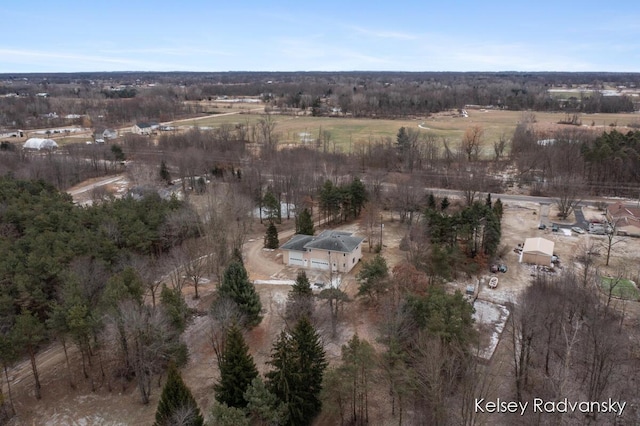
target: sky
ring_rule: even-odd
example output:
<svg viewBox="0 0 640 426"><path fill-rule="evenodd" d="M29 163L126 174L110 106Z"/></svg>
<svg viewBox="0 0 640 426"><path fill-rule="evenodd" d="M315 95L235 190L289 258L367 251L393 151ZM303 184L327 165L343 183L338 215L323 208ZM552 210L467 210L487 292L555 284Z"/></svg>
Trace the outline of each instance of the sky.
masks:
<svg viewBox="0 0 640 426"><path fill-rule="evenodd" d="M156 1L88 0L5 0L0 3L1 30L0 39L0 73L115 71L583 71L640 72L640 2L627 0L617 1L615 5L600 1L491 1L359 1L208 0Z"/></svg>

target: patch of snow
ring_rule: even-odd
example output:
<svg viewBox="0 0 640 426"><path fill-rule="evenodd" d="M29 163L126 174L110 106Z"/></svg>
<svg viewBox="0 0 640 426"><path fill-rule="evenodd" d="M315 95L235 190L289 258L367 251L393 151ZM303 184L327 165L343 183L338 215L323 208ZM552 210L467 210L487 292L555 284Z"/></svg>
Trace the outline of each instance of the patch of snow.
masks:
<svg viewBox="0 0 640 426"><path fill-rule="evenodd" d="M272 279L268 280L254 280L254 284L259 285L263 284L266 285L291 285L295 284L295 280L281 280Z"/></svg>
<svg viewBox="0 0 640 426"><path fill-rule="evenodd" d="M489 345L478 349L478 356L486 360L490 360L499 342L501 334L503 331L509 316L509 311L506 306L482 300L477 300L474 304L475 313L474 313L473 317L476 323L488 325L492 328Z"/></svg>

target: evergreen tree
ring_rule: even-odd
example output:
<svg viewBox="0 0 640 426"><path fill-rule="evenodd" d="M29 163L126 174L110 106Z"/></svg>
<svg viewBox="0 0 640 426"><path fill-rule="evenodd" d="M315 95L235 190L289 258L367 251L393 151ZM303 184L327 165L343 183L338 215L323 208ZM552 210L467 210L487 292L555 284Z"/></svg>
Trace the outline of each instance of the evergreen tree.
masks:
<svg viewBox="0 0 640 426"><path fill-rule="evenodd" d="M250 416L253 421L263 425L282 425L287 423L287 405L278 400L277 396L270 392L261 378L258 376L253 379L244 396L247 401L247 410Z"/></svg>
<svg viewBox="0 0 640 426"><path fill-rule="evenodd" d="M492 204L491 193L488 193L487 195L486 202L486 206L490 208L492 207Z"/></svg>
<svg viewBox="0 0 640 426"><path fill-rule="evenodd" d="M410 139L406 127L401 127L397 133L396 146L398 151L401 155L407 153L410 148Z"/></svg>
<svg viewBox="0 0 640 426"><path fill-rule="evenodd" d="M290 425L309 425L321 409L320 393L322 388L322 378L327 365L323 348L319 336L308 319L304 316L296 325L289 336L283 331L275 344L272 353L272 359L268 362L275 368L267 373L268 387L279 399L287 405Z"/></svg>
<svg viewBox="0 0 640 426"><path fill-rule="evenodd" d="M163 159L161 162L159 175L160 173L160 178L169 185L171 184L171 176L165 161Z"/></svg>
<svg viewBox="0 0 640 426"><path fill-rule="evenodd" d="M36 399L41 399L41 385L37 368L36 359L36 355L39 345L46 337L44 325L28 310L23 310L16 319L14 327L12 331L12 339L16 346L29 355L31 362L35 385L35 393Z"/></svg>
<svg viewBox="0 0 640 426"><path fill-rule="evenodd" d="M182 292L178 289L170 289L164 284L163 284L160 296L161 305L165 310L170 321L175 329L181 332L185 330L190 313L190 310L184 299Z"/></svg>
<svg viewBox="0 0 640 426"><path fill-rule="evenodd" d="M230 407L243 408L247 406L247 401L244 396L253 379L258 376L258 372L248 347L245 342L240 329L235 324L228 329L225 348L219 364L220 376L220 380L214 387L216 400L221 404L225 404Z"/></svg>
<svg viewBox="0 0 640 426"><path fill-rule="evenodd" d="M270 222L267 228L266 233L264 239L264 247L270 249L277 249L279 246L278 232L276 227L274 223Z"/></svg>
<svg viewBox="0 0 640 426"><path fill-rule="evenodd" d="M244 326L252 327L260 323L262 318L260 314L262 308L259 296L256 291L254 285L250 282L244 265L235 258L224 271L222 282L218 290L219 297L225 297L230 299L237 305L240 312L244 318Z"/></svg>
<svg viewBox="0 0 640 426"><path fill-rule="evenodd" d="M357 217L359 216L364 205L368 200L368 196L366 188L360 179L355 177L350 185L349 190L351 196L351 200L352 216Z"/></svg>
<svg viewBox="0 0 640 426"><path fill-rule="evenodd" d="M445 196L442 200L441 203L441 209L442 211L446 211L450 204L448 197Z"/></svg>
<svg viewBox="0 0 640 426"><path fill-rule="evenodd" d="M433 193L430 193L428 197L427 204L428 209L431 210L436 210L436 201L435 197Z"/></svg>
<svg viewBox="0 0 640 426"><path fill-rule="evenodd" d="M296 216L296 234L311 235L315 233L313 220L309 210L305 208L300 214L301 215Z"/></svg>
<svg viewBox="0 0 640 426"><path fill-rule="evenodd" d="M499 220L501 220L503 215L503 205L501 201L501 199L497 199L494 204L493 206L493 210L494 214L498 217Z"/></svg>
<svg viewBox="0 0 640 426"><path fill-rule="evenodd" d="M269 189L264 196L262 201L265 211L266 218L273 222L273 221L277 221L277 223L281 223L281 208L280 203L271 190Z"/></svg>
<svg viewBox="0 0 640 426"><path fill-rule="evenodd" d="M225 404L214 403L210 416L213 421L210 425L221 426L249 426L250 422L245 413L244 410L234 407L229 407Z"/></svg>
<svg viewBox="0 0 640 426"><path fill-rule="evenodd" d="M384 258L379 254L370 261L365 261L360 271L357 275L357 280L360 282L358 295L365 295L369 297L371 301L376 301L379 295L387 289L389 284L387 279L389 274L387 264Z"/></svg>
<svg viewBox="0 0 640 426"><path fill-rule="evenodd" d="M314 312L314 298L310 283L305 272L302 269L297 276L296 281L288 295L288 299L286 309L286 317L288 321L296 322L304 316L311 318Z"/></svg>
<svg viewBox="0 0 640 426"><path fill-rule="evenodd" d="M172 362L169 367L167 381L164 386L161 394L156 413L154 426L169 426L177 424L188 426L201 426L205 423L195 400L190 390L186 385L183 380L175 365Z"/></svg>

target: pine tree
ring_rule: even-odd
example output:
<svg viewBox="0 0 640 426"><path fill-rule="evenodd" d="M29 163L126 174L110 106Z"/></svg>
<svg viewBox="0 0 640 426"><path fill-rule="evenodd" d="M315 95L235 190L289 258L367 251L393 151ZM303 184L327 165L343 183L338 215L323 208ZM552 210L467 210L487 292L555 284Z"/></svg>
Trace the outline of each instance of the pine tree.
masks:
<svg viewBox="0 0 640 426"><path fill-rule="evenodd" d="M498 218L500 221L503 215L503 205L501 201L501 199L497 199L494 204L493 207L493 211L494 213Z"/></svg>
<svg viewBox="0 0 640 426"><path fill-rule="evenodd" d="M171 176L165 161L163 160L161 161L160 170L160 178L164 181L169 185L171 184Z"/></svg>
<svg viewBox="0 0 640 426"><path fill-rule="evenodd" d="M311 318L314 312L314 301L313 294L310 283L305 272L304 271L300 271L297 276L296 281L289 293L286 308L286 319L295 323L304 316Z"/></svg>
<svg viewBox="0 0 640 426"><path fill-rule="evenodd" d="M322 389L322 378L327 365L323 348L319 336L308 319L304 316L296 325L290 334L282 332L272 351L272 359L268 363L275 368L267 373L268 387L279 399L287 405L290 425L309 425L321 409L320 393Z"/></svg>
<svg viewBox="0 0 640 426"><path fill-rule="evenodd" d="M442 200L441 203L441 210L445 212L450 204L450 203L448 199L449 198L445 196Z"/></svg>
<svg viewBox="0 0 640 426"><path fill-rule="evenodd" d="M179 372L172 362L169 367L167 381L164 386L161 394L156 413L154 426L168 426L178 424L188 426L201 426L205 423L195 400L190 390L184 382Z"/></svg>
<svg viewBox="0 0 640 426"><path fill-rule="evenodd" d="M273 222L274 220L281 224L281 208L280 203L271 190L269 189L264 196L262 201L265 211L266 218Z"/></svg>
<svg viewBox="0 0 640 426"><path fill-rule="evenodd" d="M278 232L276 227L274 223L270 222L267 228L266 233L264 239L264 247L270 249L277 249L279 246Z"/></svg>
<svg viewBox="0 0 640 426"><path fill-rule="evenodd" d="M252 327L260 323L262 318L260 314L262 308L259 296L256 291L254 285L250 282L244 265L235 258L225 270L221 284L218 290L219 297L224 297L228 298L234 302L243 316L245 326Z"/></svg>
<svg viewBox="0 0 640 426"><path fill-rule="evenodd" d="M266 386L262 379L258 376L252 380L251 384L247 389L244 396L247 401L247 411L254 422L265 425L282 425L286 423L287 415L287 406L278 399Z"/></svg>
<svg viewBox="0 0 640 426"><path fill-rule="evenodd" d="M410 140L409 136L405 127L401 127L397 134L396 146L400 154L402 155L409 151L410 145Z"/></svg>
<svg viewBox="0 0 640 426"><path fill-rule="evenodd" d="M314 235L315 232L313 220L309 210L305 208L300 214L301 215L296 216L296 234L310 235Z"/></svg>
<svg viewBox="0 0 640 426"><path fill-rule="evenodd" d="M254 378L258 377L258 372L256 366L242 335L241 331L235 324L228 329L225 348L219 365L220 373L220 380L214 387L216 400L221 404L225 404L230 407L242 408L246 407L247 403L244 394Z"/></svg>
<svg viewBox="0 0 640 426"><path fill-rule="evenodd" d="M427 206L429 210L436 210L436 202L435 197L433 193L430 193L428 197Z"/></svg>
<svg viewBox="0 0 640 426"><path fill-rule="evenodd" d="M352 214L354 218L359 216L364 205L368 200L368 196L366 188L360 179L355 177L349 187L349 191L351 196L351 204Z"/></svg>

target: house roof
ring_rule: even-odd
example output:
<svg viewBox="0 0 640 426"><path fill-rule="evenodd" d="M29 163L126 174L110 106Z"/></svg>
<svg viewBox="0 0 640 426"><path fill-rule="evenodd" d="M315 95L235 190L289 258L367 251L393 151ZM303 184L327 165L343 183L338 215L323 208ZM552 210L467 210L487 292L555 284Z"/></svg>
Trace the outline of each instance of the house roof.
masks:
<svg viewBox="0 0 640 426"><path fill-rule="evenodd" d="M152 126L151 124L144 122L138 122L140 123L136 123L136 126L141 129L146 128L151 128Z"/></svg>
<svg viewBox="0 0 640 426"><path fill-rule="evenodd" d="M640 209L632 207L625 206L622 202L619 201L608 206L607 207L607 211L615 221L623 218L627 223L629 220L638 222L640 219Z"/></svg>
<svg viewBox="0 0 640 426"><path fill-rule="evenodd" d="M299 251L305 251L305 245L309 242L315 237L307 235L296 234L286 243L280 247L281 249Z"/></svg>
<svg viewBox="0 0 640 426"><path fill-rule="evenodd" d="M306 235L295 235L286 243L281 246L282 249L288 250L303 251L309 249L315 249L348 253L352 252L364 239L359 237L355 237L351 233L345 232L327 230L315 237Z"/></svg>
<svg viewBox="0 0 640 426"><path fill-rule="evenodd" d="M534 238L527 238L524 245L523 250L524 253L531 253L544 254L552 257L554 250L554 242L540 237Z"/></svg>

